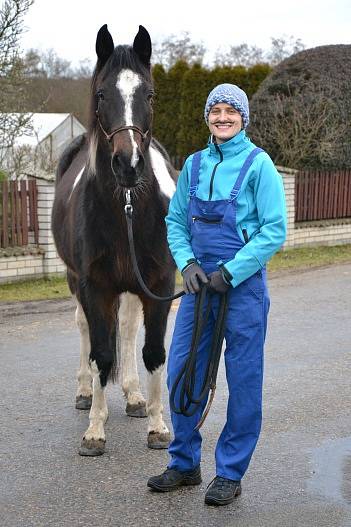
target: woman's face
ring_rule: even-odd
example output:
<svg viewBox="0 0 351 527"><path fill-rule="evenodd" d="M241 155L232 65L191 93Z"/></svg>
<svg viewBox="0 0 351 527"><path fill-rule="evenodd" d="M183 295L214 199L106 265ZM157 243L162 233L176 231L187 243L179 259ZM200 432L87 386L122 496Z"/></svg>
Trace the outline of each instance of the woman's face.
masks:
<svg viewBox="0 0 351 527"><path fill-rule="evenodd" d="M230 139L236 135L242 130L243 126L242 118L239 112L229 104L225 103L218 103L213 105L209 113L208 120L208 124L210 132L216 138L216 142L220 144Z"/></svg>

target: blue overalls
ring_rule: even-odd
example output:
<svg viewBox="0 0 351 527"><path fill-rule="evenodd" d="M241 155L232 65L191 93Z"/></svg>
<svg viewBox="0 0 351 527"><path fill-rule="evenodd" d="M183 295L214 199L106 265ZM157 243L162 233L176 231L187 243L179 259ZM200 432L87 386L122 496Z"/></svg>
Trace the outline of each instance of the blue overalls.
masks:
<svg viewBox="0 0 351 527"><path fill-rule="evenodd" d="M233 480L241 480L248 466L260 433L262 413L263 352L269 306L269 299L266 284L266 270L262 269L236 287L229 290L225 335L226 347L224 356L229 394L226 423L219 438L216 449L216 475ZM192 162L188 222L193 252L206 274L216 271L220 260L224 263L230 260L244 245L237 233L236 220L236 198L240 191L242 182L256 155L262 151L257 148L250 153L241 170L228 200L205 201L198 198L196 192L198 183L201 152L195 154ZM168 467L182 471L191 470L200 464L201 456L201 434L194 430L206 406L205 399L200 410L191 417L186 417L171 411L174 439L169 446L170 462ZM167 383L170 390L190 350L194 313L195 295L188 294L183 296L178 310L174 332L169 354ZM214 324L219 303L219 295L215 294L212 303L212 307L208 322L198 349L195 396L199 391L203 381Z"/></svg>

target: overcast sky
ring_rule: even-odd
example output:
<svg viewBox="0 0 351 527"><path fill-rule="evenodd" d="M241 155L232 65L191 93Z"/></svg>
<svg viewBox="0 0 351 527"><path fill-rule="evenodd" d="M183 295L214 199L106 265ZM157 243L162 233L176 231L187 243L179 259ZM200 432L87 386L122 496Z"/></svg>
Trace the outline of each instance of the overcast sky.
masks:
<svg viewBox="0 0 351 527"><path fill-rule="evenodd" d="M25 19L25 24L28 30L22 41L23 48L54 49L60 57L70 60L73 64L77 64L79 60L88 58L95 62L95 42L96 34L100 26L107 23L116 44L131 44L140 24L144 25L149 32L153 41L161 40L168 35L188 31L193 41L201 41L209 51L209 57L220 47L245 43L269 50L271 37L290 36L301 39L307 48L325 44L351 44L351 0L321 0L317 1L301 0L246 0L226 2L222 1L162 0L36 0Z"/></svg>

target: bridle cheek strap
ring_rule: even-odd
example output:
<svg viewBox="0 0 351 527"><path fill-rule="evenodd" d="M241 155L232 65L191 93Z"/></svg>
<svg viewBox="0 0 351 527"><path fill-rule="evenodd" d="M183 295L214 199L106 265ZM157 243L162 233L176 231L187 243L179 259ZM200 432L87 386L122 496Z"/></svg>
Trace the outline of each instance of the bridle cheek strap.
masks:
<svg viewBox="0 0 351 527"><path fill-rule="evenodd" d="M127 130L131 130L136 132L140 134L143 142L145 140L149 132L149 130L148 129L145 133L139 128L136 126L131 125L129 126L123 126L118 128L114 130L109 134L105 131L103 127L99 118L98 111L96 111L96 114L99 125L107 140L110 142L116 134L122 131Z"/></svg>

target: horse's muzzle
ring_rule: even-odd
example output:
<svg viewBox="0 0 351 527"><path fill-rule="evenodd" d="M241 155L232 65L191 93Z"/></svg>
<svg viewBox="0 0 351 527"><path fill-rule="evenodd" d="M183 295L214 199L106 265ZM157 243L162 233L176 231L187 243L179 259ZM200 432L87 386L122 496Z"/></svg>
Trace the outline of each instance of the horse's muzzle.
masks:
<svg viewBox="0 0 351 527"><path fill-rule="evenodd" d="M138 159L133 161L133 158L125 155L122 151L119 153L113 153L111 160L111 168L117 180L118 184L124 187L133 187L137 186L139 182L143 172L145 163L142 154L138 151Z"/></svg>

